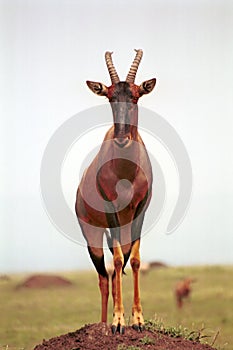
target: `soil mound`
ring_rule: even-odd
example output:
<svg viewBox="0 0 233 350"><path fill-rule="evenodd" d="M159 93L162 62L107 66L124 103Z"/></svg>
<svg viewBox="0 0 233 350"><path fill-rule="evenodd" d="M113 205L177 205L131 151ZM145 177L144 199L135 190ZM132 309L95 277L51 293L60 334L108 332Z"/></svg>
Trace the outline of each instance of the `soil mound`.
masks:
<svg viewBox="0 0 233 350"><path fill-rule="evenodd" d="M34 275L29 277L24 281L24 282L17 286L17 288L47 288L53 286L60 287L60 286L64 287L65 286L69 286L73 284L68 280L59 276L51 275Z"/></svg>
<svg viewBox="0 0 233 350"><path fill-rule="evenodd" d="M86 325L77 331L56 337L46 341L45 339L42 344L35 347L34 350L126 350L131 348L141 350L197 350L214 350L211 346L198 343L180 338L173 338L162 334L158 332L154 332L146 330L142 332L137 332L130 327L126 327L125 334L121 335L117 334L113 335L111 332L111 327L99 322L98 324L94 324Z"/></svg>
<svg viewBox="0 0 233 350"><path fill-rule="evenodd" d="M168 267L168 265L162 262L158 261L154 261L149 263L150 268L164 268Z"/></svg>

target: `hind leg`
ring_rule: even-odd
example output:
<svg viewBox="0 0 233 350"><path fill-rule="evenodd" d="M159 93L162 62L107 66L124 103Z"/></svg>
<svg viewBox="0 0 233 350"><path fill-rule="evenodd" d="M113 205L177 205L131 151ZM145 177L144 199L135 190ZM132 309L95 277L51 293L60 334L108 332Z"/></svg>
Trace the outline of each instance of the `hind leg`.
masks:
<svg viewBox="0 0 233 350"><path fill-rule="evenodd" d="M144 218L144 214L143 212L138 216L136 216L132 225L132 248L130 258L130 262L133 274L134 291L134 295L132 311L133 321L133 329L140 331L144 330L144 321L142 312L142 308L140 298L139 278L140 260L140 255L139 251L140 247L140 240L141 230ZM139 205L138 209L139 213L141 210L141 206L143 206L143 202Z"/></svg>
<svg viewBox="0 0 233 350"><path fill-rule="evenodd" d="M131 248L131 243L130 238L131 234L130 225L126 225L120 228L111 229L111 232L113 239L111 252L113 253L114 273L112 279L112 291L114 306L114 310L112 326L112 332L116 334L117 330L120 334L123 334L125 330L125 325L124 312L122 290L122 275L124 271L124 268L128 260L130 254Z"/></svg>
<svg viewBox="0 0 233 350"><path fill-rule="evenodd" d="M139 239L132 243L133 244L131 252L130 261L133 273L134 293L134 298L132 310L133 322L133 327L134 329L142 331L144 328L144 321L142 313L142 308L140 300L139 278L140 258L139 250L140 244L140 239Z"/></svg>
<svg viewBox="0 0 233 350"><path fill-rule="evenodd" d="M118 331L122 334L124 333L125 329L124 311L122 295L122 271L124 263L124 256L121 249L120 243L116 240L114 238L113 245L113 256L115 272L113 280L113 290L114 306L114 310L112 326L112 332L115 333Z"/></svg>
<svg viewBox="0 0 233 350"><path fill-rule="evenodd" d="M84 222L81 222L80 225L82 229L85 238L87 242L89 254L94 265L98 273L99 279L99 285L101 296L101 322L107 322L108 299L109 293L109 279L108 274L105 267L103 247L103 241L104 229L92 226Z"/></svg>
<svg viewBox="0 0 233 350"><path fill-rule="evenodd" d="M102 308L101 315L101 322L107 322L108 299L109 293L109 281L108 274L105 268L104 259L103 248L95 248L88 246L88 250L91 258L94 264L99 276L99 285L101 296L101 310Z"/></svg>

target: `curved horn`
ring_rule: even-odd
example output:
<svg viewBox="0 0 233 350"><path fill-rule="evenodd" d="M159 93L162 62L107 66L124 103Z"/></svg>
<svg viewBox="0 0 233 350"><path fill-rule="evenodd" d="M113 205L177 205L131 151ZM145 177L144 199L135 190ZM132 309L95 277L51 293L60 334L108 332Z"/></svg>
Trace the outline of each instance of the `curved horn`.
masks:
<svg viewBox="0 0 233 350"><path fill-rule="evenodd" d="M136 50L135 48L136 54L135 58L132 64L126 79L126 82L130 83L134 83L136 75L138 68L139 65L143 55L143 51L140 49Z"/></svg>
<svg viewBox="0 0 233 350"><path fill-rule="evenodd" d="M117 83L120 81L120 80L116 71L115 67L114 67L111 55L112 55L112 52L106 52L105 55L105 59L106 63L111 79L112 84Z"/></svg>

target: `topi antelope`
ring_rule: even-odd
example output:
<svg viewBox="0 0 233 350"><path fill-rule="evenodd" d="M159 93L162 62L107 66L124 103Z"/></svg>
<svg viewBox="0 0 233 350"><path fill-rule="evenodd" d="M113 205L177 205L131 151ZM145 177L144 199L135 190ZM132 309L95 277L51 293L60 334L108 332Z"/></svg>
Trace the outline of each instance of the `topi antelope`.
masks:
<svg viewBox="0 0 233 350"><path fill-rule="evenodd" d="M150 93L155 85L156 79L147 80L140 85L134 83L137 70L143 54L142 50L136 50L136 55L125 81L120 81L112 60L112 53L106 51L105 58L112 84L108 87L99 82L86 81L91 91L98 95L107 97L111 106L113 117L113 125L107 132L98 154L84 173L77 191L76 203L75 207L78 220L87 243L89 253L99 275L99 285L101 294L102 310L101 322L107 322L107 308L109 292L109 278L104 261L103 238L106 234L107 243L113 255L114 272L112 276L112 292L114 308L112 327L112 332L123 334L125 330L124 309L122 295L122 275L129 257L133 273L134 287L134 297L132 310L133 322L133 328L139 331L143 330L144 324L140 299L139 280L140 256L139 252L141 231L145 213L150 201L152 192L152 173L151 164L144 144L138 132L138 100L142 95Z"/></svg>
<svg viewBox="0 0 233 350"><path fill-rule="evenodd" d="M189 297L192 291L191 284L196 281L195 279L191 278L186 278L178 282L175 288L175 294L177 306L178 308L182 308L183 306L183 301L184 299Z"/></svg>

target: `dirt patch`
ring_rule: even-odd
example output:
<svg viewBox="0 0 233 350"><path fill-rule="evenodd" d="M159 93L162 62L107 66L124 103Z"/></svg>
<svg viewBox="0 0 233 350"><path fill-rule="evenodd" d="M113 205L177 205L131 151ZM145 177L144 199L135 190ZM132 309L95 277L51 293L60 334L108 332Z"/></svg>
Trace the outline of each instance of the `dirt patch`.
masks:
<svg viewBox="0 0 233 350"><path fill-rule="evenodd" d="M2 275L0 275L0 281L10 281L10 277L8 275L4 274Z"/></svg>
<svg viewBox="0 0 233 350"><path fill-rule="evenodd" d="M158 261L152 261L154 262L150 262L149 265L150 268L164 268L168 267L168 265L162 262Z"/></svg>
<svg viewBox="0 0 233 350"><path fill-rule="evenodd" d="M176 349L185 350L209 350L213 349L211 346L202 344L179 338L173 338L162 334L158 332L153 332L146 330L142 332L137 332L130 327L126 327L125 334L121 335L117 334L113 335L111 332L111 328L102 323L87 325L76 331L48 340L44 340L42 344L35 347L34 350L126 350L130 349L145 350L178 350Z"/></svg>
<svg viewBox="0 0 233 350"><path fill-rule="evenodd" d="M17 286L17 288L47 288L53 286L58 287L63 286L61 287L73 285L72 284L69 280L68 280L59 276L51 275L35 275L28 277L25 281Z"/></svg>

